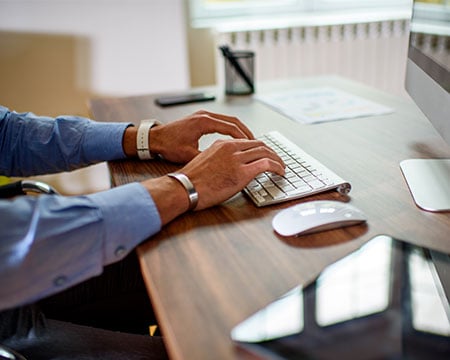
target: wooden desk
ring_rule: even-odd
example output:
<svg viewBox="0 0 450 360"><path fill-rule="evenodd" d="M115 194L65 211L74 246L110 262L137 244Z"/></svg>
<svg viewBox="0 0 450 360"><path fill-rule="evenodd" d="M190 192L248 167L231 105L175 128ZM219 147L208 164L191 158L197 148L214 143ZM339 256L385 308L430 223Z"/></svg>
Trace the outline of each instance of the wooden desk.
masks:
<svg viewBox="0 0 450 360"><path fill-rule="evenodd" d="M346 200L333 191L311 199L339 199L350 202L363 210L369 217L368 226L358 226L297 238L282 239L272 231L271 220L277 211L295 203L256 208L241 192L222 205L208 210L186 214L165 227L160 233L138 248L143 273L172 359L235 359L237 355L229 336L230 329L245 318L297 284L311 281L323 267L357 248L369 239L382 234L424 245L450 253L450 213L428 213L416 208L399 168L399 161L409 158L444 158L450 156L450 149L410 101L396 98L340 78L317 78L292 80L268 84L258 84L258 91L329 85L357 94L394 108L394 114L332 122L318 125L302 125L288 119L249 97L219 97L217 101L162 109L154 105L153 96L142 96L113 99L95 99L90 104L93 117L100 121L131 121L137 124L140 119L155 117L163 121L176 119L202 108L212 111L236 115L250 127L256 135L276 129L351 182L353 188ZM176 169L175 165L162 162L118 161L109 163L113 186L150 177L155 177Z"/></svg>

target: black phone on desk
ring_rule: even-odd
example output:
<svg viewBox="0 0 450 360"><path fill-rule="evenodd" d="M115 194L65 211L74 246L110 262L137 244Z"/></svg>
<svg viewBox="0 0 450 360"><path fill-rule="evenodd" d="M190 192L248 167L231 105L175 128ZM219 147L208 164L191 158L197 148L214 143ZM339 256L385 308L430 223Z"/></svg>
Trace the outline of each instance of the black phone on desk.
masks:
<svg viewBox="0 0 450 360"><path fill-rule="evenodd" d="M155 101L156 104L163 107L170 106L185 104L198 102L211 101L215 100L215 96L213 94L202 92L198 92L194 93L189 93L174 95L164 96L156 98Z"/></svg>

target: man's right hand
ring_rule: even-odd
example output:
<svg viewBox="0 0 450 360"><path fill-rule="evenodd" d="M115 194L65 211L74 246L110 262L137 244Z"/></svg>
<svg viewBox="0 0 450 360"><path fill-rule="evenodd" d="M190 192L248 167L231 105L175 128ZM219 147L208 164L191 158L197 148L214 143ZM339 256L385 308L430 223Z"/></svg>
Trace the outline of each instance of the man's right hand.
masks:
<svg viewBox="0 0 450 360"><path fill-rule="evenodd" d="M204 209L218 204L228 199L240 191L255 177L259 174L266 171L283 175L285 166L281 158L261 141L255 140L234 139L232 140L218 140L207 149L194 158L179 171L189 178L199 195L199 199L196 210ZM163 225L169 222L189 208L189 199L186 191L178 181L167 176L147 180L142 183L152 195L160 214Z"/></svg>

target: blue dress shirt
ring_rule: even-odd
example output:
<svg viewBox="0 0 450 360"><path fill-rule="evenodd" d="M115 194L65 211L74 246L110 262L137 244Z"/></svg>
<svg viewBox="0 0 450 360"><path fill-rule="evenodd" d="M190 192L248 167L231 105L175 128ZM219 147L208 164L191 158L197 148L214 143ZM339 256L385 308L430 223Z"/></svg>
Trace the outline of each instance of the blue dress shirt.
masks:
<svg viewBox="0 0 450 360"><path fill-rule="evenodd" d="M30 303L76 284L101 273L104 266L122 259L141 242L160 230L161 220L155 204L146 189L140 183L133 183L90 195L69 197L52 195L22 196L9 200L0 200L0 310ZM38 116L31 113L17 113L0 106L0 175L13 176L25 176L66 171L103 161L125 158L122 147L122 138L128 123L99 123L82 117L64 116L53 118Z"/></svg>

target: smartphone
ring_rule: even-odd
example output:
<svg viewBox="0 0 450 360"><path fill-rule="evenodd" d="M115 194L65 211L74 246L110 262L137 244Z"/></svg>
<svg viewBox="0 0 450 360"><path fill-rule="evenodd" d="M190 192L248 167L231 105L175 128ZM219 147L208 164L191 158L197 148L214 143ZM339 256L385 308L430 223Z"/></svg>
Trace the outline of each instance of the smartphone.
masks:
<svg viewBox="0 0 450 360"><path fill-rule="evenodd" d="M214 95L202 92L198 93L190 93L175 95L159 97L160 98L155 99L155 103L160 106L164 107L169 106L184 104L199 102L209 101L216 100Z"/></svg>

